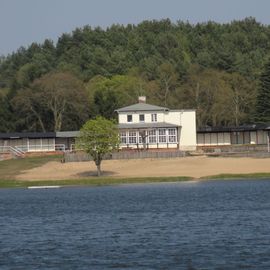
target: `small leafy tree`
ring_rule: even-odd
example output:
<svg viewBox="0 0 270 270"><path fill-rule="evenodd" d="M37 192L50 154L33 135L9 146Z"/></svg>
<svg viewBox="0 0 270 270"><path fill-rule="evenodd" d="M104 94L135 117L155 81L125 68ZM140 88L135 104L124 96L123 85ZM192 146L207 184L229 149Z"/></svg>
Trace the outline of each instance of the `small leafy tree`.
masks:
<svg viewBox="0 0 270 270"><path fill-rule="evenodd" d="M105 155L112 153L113 150L118 149L119 144L119 140L118 129L115 123L100 116L95 119L93 119L86 122L81 129L80 132L77 143L78 147L88 153L93 159L97 167L97 175L100 176L101 174L101 163Z"/></svg>

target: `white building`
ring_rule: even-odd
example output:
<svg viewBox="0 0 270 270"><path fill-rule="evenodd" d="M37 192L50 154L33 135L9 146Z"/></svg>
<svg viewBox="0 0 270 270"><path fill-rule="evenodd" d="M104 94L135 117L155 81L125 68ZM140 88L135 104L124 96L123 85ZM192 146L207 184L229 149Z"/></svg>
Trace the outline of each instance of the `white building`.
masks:
<svg viewBox="0 0 270 270"><path fill-rule="evenodd" d="M121 142L120 146L122 149L127 148L135 149L142 148L146 148L148 149L153 148L157 149L162 148L173 148L183 150L196 150L196 119L195 110L171 110L167 108L148 104L145 103L145 97L139 97L139 103L124 107L117 110L118 116L120 138Z"/></svg>

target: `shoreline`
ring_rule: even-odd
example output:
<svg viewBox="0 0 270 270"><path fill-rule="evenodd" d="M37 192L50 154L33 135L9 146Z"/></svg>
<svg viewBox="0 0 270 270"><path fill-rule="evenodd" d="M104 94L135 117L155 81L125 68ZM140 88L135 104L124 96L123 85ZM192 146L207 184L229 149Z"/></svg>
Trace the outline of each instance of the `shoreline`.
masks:
<svg viewBox="0 0 270 270"><path fill-rule="evenodd" d="M5 188L17 188L40 187L45 186L49 187L54 186L59 186L60 188L67 187L82 187L86 186L90 187L107 186L127 185L140 184L172 183L189 182L217 181L250 180L265 180L270 179L270 173L253 173L249 174L237 174L215 175L206 177L198 178L194 178L182 176L176 177L151 177L129 178L125 178L97 177L76 179L54 180L36 180L32 181L26 180L8 180L0 179L0 189Z"/></svg>
<svg viewBox="0 0 270 270"><path fill-rule="evenodd" d="M60 163L62 157L56 155L48 157L37 157L13 160L0 161L0 187L13 187L44 186L58 185L63 186L91 186L112 185L121 184L169 182L190 181L201 181L215 179L255 179L270 178L270 158L263 158L265 159L246 157L241 158L205 157L207 156L160 159L111 160L104 160L101 167L103 174L100 178L96 176L96 167L94 162L80 162Z"/></svg>

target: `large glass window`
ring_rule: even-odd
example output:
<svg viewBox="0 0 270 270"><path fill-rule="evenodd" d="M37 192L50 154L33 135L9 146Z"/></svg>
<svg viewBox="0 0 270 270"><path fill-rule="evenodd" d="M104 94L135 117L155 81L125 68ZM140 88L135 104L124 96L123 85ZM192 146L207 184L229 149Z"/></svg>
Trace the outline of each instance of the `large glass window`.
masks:
<svg viewBox="0 0 270 270"><path fill-rule="evenodd" d="M132 115L127 115L127 122L132 122Z"/></svg>
<svg viewBox="0 0 270 270"><path fill-rule="evenodd" d="M127 136L125 135L127 135L125 131L121 131L123 132L120 132L120 142L124 144L128 143L127 142Z"/></svg>
<svg viewBox="0 0 270 270"><path fill-rule="evenodd" d="M141 144L142 143L146 143L147 136L147 132L144 130L140 131L139 132L139 143Z"/></svg>
<svg viewBox="0 0 270 270"><path fill-rule="evenodd" d="M149 144L150 143L156 143L157 141L156 134L156 130L150 130L148 133Z"/></svg>
<svg viewBox="0 0 270 270"><path fill-rule="evenodd" d="M166 143L167 142L166 137L166 129L159 129L158 131L159 139L159 143Z"/></svg>
<svg viewBox="0 0 270 270"><path fill-rule="evenodd" d="M151 114L151 121L153 122L157 122L157 114Z"/></svg>
<svg viewBox="0 0 270 270"><path fill-rule="evenodd" d="M128 139L130 144L136 144L137 142L137 140L136 131L129 131L129 135Z"/></svg>
<svg viewBox="0 0 270 270"><path fill-rule="evenodd" d="M169 135L168 139L170 140L167 140L171 143L173 143L177 142L176 137L176 129L174 128L172 129L168 129L168 133Z"/></svg>

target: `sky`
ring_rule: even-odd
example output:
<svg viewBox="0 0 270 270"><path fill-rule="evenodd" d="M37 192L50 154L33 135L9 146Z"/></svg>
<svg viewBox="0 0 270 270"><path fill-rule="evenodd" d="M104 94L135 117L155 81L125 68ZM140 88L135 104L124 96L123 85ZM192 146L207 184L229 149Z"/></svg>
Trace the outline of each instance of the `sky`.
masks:
<svg viewBox="0 0 270 270"><path fill-rule="evenodd" d="M240 20L246 17L255 17L257 21L266 24L270 24L270 18L269 14L270 6L270 0L0 0L0 55L6 55L15 51L22 46L28 47L32 42L42 43L47 38L57 42L57 39L64 33L71 33L75 28L87 25L94 27L99 26L105 28L113 24L137 24L144 20L150 20L154 19L158 20L168 18L173 22L178 20L185 21L192 23L205 22L210 20L222 23L226 23L235 20Z"/></svg>

